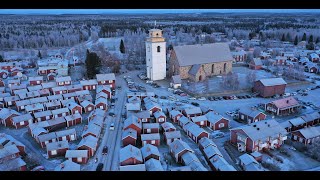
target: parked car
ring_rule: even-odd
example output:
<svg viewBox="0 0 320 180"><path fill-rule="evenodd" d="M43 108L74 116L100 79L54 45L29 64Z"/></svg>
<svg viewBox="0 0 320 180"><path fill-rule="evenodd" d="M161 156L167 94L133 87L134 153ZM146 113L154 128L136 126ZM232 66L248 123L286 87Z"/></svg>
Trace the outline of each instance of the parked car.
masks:
<svg viewBox="0 0 320 180"><path fill-rule="evenodd" d="M194 97L190 97L187 99L192 100L196 100L196 98Z"/></svg>
<svg viewBox="0 0 320 180"><path fill-rule="evenodd" d="M153 83L153 81L151 80L147 80L146 83L149 84Z"/></svg>
<svg viewBox="0 0 320 180"><path fill-rule="evenodd" d="M99 163L96 168L96 171L102 171L103 169L104 164L103 163Z"/></svg>
<svg viewBox="0 0 320 180"><path fill-rule="evenodd" d="M115 117L115 115L112 111L111 113L110 111L109 116Z"/></svg>
<svg viewBox="0 0 320 180"><path fill-rule="evenodd" d="M288 97L292 94L288 93L285 93L284 92L283 97Z"/></svg>
<svg viewBox="0 0 320 180"><path fill-rule="evenodd" d="M167 99L167 97L165 96L160 96L160 99Z"/></svg>
<svg viewBox="0 0 320 180"><path fill-rule="evenodd" d="M195 102L191 102L191 104L195 106L199 106L199 103Z"/></svg>
<svg viewBox="0 0 320 180"><path fill-rule="evenodd" d="M189 101L185 100L181 100L182 103L189 103Z"/></svg>
<svg viewBox="0 0 320 180"><path fill-rule="evenodd" d="M224 133L219 131L213 131L211 134L211 138L216 138L214 139L224 137Z"/></svg>
<svg viewBox="0 0 320 180"><path fill-rule="evenodd" d="M110 130L114 130L115 128L115 124L113 123L111 123L110 128Z"/></svg>
<svg viewBox="0 0 320 180"><path fill-rule="evenodd" d="M102 152L103 155L106 155L108 152L108 146L104 146Z"/></svg>
<svg viewBox="0 0 320 180"><path fill-rule="evenodd" d="M205 97L201 97L197 99L201 101L203 101L207 99Z"/></svg>
<svg viewBox="0 0 320 180"><path fill-rule="evenodd" d="M181 93L180 96L187 96L187 94L185 93Z"/></svg>
<svg viewBox="0 0 320 180"><path fill-rule="evenodd" d="M43 166L37 166L30 171L44 171L45 169L45 167Z"/></svg>
<svg viewBox="0 0 320 180"><path fill-rule="evenodd" d="M297 92L292 92L291 95L294 96L298 94Z"/></svg>

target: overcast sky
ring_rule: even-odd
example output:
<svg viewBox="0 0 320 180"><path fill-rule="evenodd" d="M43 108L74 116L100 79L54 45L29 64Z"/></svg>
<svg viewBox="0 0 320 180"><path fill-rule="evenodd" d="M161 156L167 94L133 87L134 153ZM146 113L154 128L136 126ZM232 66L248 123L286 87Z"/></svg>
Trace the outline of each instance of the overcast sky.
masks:
<svg viewBox="0 0 320 180"><path fill-rule="evenodd" d="M235 12L258 12L281 13L290 13L305 12L314 13L319 12L320 14L320 9L77 9L79 10L71 9L0 9L0 14L132 14L130 13L138 14L151 13L155 14L168 13L190 13L211 12L230 13Z"/></svg>

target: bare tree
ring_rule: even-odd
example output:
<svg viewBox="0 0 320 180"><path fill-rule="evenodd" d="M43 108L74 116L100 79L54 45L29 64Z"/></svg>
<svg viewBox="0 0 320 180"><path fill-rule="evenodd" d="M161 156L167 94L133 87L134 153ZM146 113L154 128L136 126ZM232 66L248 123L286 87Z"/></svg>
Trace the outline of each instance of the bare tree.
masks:
<svg viewBox="0 0 320 180"><path fill-rule="evenodd" d="M256 58L260 57L261 52L261 48L259 47L255 47L253 53L253 57Z"/></svg>
<svg viewBox="0 0 320 180"><path fill-rule="evenodd" d="M319 153L320 145L320 139L315 139L312 144L308 146L307 153L308 154L314 159L318 160L319 162L320 158L320 151Z"/></svg>
<svg viewBox="0 0 320 180"><path fill-rule="evenodd" d="M252 70L252 72L251 70L248 74L247 72L246 78L248 83L249 83L250 87L252 87L254 82L256 81L256 72Z"/></svg>

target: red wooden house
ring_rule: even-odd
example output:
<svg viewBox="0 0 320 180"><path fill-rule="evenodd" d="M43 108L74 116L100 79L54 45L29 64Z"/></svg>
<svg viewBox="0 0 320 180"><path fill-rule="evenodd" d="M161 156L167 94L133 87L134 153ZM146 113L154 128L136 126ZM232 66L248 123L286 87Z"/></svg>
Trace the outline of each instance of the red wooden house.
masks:
<svg viewBox="0 0 320 180"><path fill-rule="evenodd" d="M199 140L204 137L209 137L208 131L207 133L203 128L201 128L197 125L191 122L192 123L187 124L185 127L187 135L196 143L198 143Z"/></svg>
<svg viewBox="0 0 320 180"><path fill-rule="evenodd" d="M201 115L201 116L192 117L191 120L191 121L201 127L207 126L208 119L205 115Z"/></svg>
<svg viewBox="0 0 320 180"><path fill-rule="evenodd" d="M83 123L82 122L82 116L78 113L74 113L76 114L72 114L68 116L65 116L66 124L67 122L67 127L73 126L79 124Z"/></svg>
<svg viewBox="0 0 320 180"><path fill-rule="evenodd" d="M58 100L54 100L56 101L50 101L52 102L45 103L46 110L51 110L60 109L62 107L60 101Z"/></svg>
<svg viewBox="0 0 320 180"><path fill-rule="evenodd" d="M66 157L67 159L76 163L82 164L86 164L87 163L89 159L88 154L88 150L67 150L65 155L65 159Z"/></svg>
<svg viewBox="0 0 320 180"><path fill-rule="evenodd" d="M154 133L150 134L141 134L141 138L142 144L143 146L147 144L151 144L157 146L161 145L160 144L160 134L158 133Z"/></svg>
<svg viewBox="0 0 320 180"><path fill-rule="evenodd" d="M115 89L115 79L116 81L115 75L114 73L111 73L107 74L96 74L96 78L98 82L99 85L109 85L111 89Z"/></svg>
<svg viewBox="0 0 320 180"><path fill-rule="evenodd" d="M169 113L170 119L173 121L171 122L177 123L179 118L183 116L184 115L180 112L174 109L175 110L171 110Z"/></svg>
<svg viewBox="0 0 320 180"><path fill-rule="evenodd" d="M256 70L258 70L262 69L262 64L263 66L261 59L259 58L252 58L254 59L250 61L249 64L249 68Z"/></svg>
<svg viewBox="0 0 320 180"><path fill-rule="evenodd" d="M45 121L48 120L53 119L53 116L50 110L46 110L48 111L42 111L33 113L35 120L35 122Z"/></svg>
<svg viewBox="0 0 320 180"><path fill-rule="evenodd" d="M169 145L169 149L171 154L174 158L177 163L179 162L180 164L182 161L182 160L181 156L186 153L189 152L190 152L194 153L193 149L186 143L184 141L180 140L176 140L174 141Z"/></svg>
<svg viewBox="0 0 320 180"><path fill-rule="evenodd" d="M93 137L99 138L101 133L102 128L99 126L93 123L89 123L89 125L85 126L84 130L81 136L83 138L90 135L91 136L95 136Z"/></svg>
<svg viewBox="0 0 320 180"><path fill-rule="evenodd" d="M130 144L134 146L136 146L137 136L137 131L133 130L135 129L127 128L129 129L123 130L122 137L122 141L123 147L124 147Z"/></svg>
<svg viewBox="0 0 320 180"><path fill-rule="evenodd" d="M180 131L171 131L167 132L164 132L164 139L167 145L171 144L173 141L177 140L181 140L181 135Z"/></svg>
<svg viewBox="0 0 320 180"><path fill-rule="evenodd" d="M131 145L127 145L127 146L120 149L120 166L133 165L139 164L143 164L143 160L141 152L137 147Z"/></svg>
<svg viewBox="0 0 320 180"><path fill-rule="evenodd" d="M151 101L145 104L146 110L150 112L150 115L152 115L156 112L158 111L162 111L162 109L160 105L154 102Z"/></svg>
<svg viewBox="0 0 320 180"><path fill-rule="evenodd" d="M56 142L48 143L46 147L47 147L47 152L48 158L58 157L61 156L65 156L66 152L69 148L69 145L67 141L58 141Z"/></svg>
<svg viewBox="0 0 320 180"><path fill-rule="evenodd" d="M97 94L101 93L105 93L108 97L108 99L111 99L112 97L112 91L110 87L111 86L103 85L98 85L97 88L96 92Z"/></svg>
<svg viewBox="0 0 320 180"><path fill-rule="evenodd" d="M96 90L97 88L98 83L96 79L91 79L89 80L81 80L80 83L82 86L83 90Z"/></svg>
<svg viewBox="0 0 320 180"><path fill-rule="evenodd" d="M82 114L82 106L79 105L75 102L69 102L67 106L71 113L72 114L77 114L78 113Z"/></svg>
<svg viewBox="0 0 320 180"><path fill-rule="evenodd" d="M73 127L72 129L68 129L54 132L56 133L56 136L58 141L68 141L68 142L77 140L76 130Z"/></svg>
<svg viewBox="0 0 320 180"><path fill-rule="evenodd" d="M67 108L59 108L61 109L56 109L51 111L53 116L55 117L53 118L63 117L67 116L71 113L69 113L69 109Z"/></svg>
<svg viewBox="0 0 320 180"><path fill-rule="evenodd" d="M213 130L218 130L225 129L229 128L229 123L230 121L222 116L218 114L212 113L214 112L210 112L206 114L207 119L208 117L207 126L209 127Z"/></svg>
<svg viewBox="0 0 320 180"><path fill-rule="evenodd" d="M2 108L4 109L0 109L0 123L4 125L5 126L10 126L12 123L12 119L13 117L21 115L21 114L16 111L12 109Z"/></svg>
<svg viewBox="0 0 320 180"><path fill-rule="evenodd" d="M99 108L100 109L104 110L108 110L108 103L107 99L103 98L98 98L97 100L96 98L95 105L95 109Z"/></svg>
<svg viewBox="0 0 320 180"><path fill-rule="evenodd" d="M21 128L27 126L32 123L33 123L33 118L30 113L26 113L28 114L19 115L21 116L16 116L12 117L12 124L16 129Z"/></svg>
<svg viewBox="0 0 320 180"><path fill-rule="evenodd" d="M66 94L68 91L66 86L57 86L59 87L54 87L53 86L52 91L54 95L61 94Z"/></svg>
<svg viewBox="0 0 320 180"><path fill-rule="evenodd" d="M81 84L75 84L77 85L71 84L73 85L66 86L67 88L68 93L70 93L78 91L82 91L82 87Z"/></svg>
<svg viewBox="0 0 320 180"><path fill-rule="evenodd" d="M33 77L29 77L28 80L30 85L32 86L36 85L40 85L43 81L43 77L41 76L37 76Z"/></svg>
<svg viewBox="0 0 320 180"><path fill-rule="evenodd" d="M78 150L88 150L88 157L90 157L94 156L95 153L97 149L98 145L98 138L97 138L93 136L89 135L82 139L78 145Z"/></svg>
<svg viewBox="0 0 320 180"><path fill-rule="evenodd" d="M266 79L261 79L255 82L254 85L253 92L255 92L259 93L260 96L265 97L270 97L276 95L280 95L285 93L286 84L288 84L281 78L270 78Z"/></svg>
<svg viewBox="0 0 320 180"><path fill-rule="evenodd" d="M152 158L160 161L160 153L157 147L153 145L149 144L147 144L140 149L141 151L142 156L144 161L145 162Z"/></svg>
<svg viewBox="0 0 320 180"><path fill-rule="evenodd" d="M202 114L201 108L199 107L193 107L191 108L187 108L182 111L183 115L189 119L191 119L191 117L201 116Z"/></svg>
<svg viewBox="0 0 320 180"><path fill-rule="evenodd" d="M58 75L54 72L52 72L47 75L47 80L50 81L54 81L57 76Z"/></svg>
<svg viewBox="0 0 320 180"><path fill-rule="evenodd" d="M143 134L158 133L159 133L159 123L144 123L142 124L143 128Z"/></svg>
<svg viewBox="0 0 320 180"><path fill-rule="evenodd" d="M142 128L142 124L140 122L139 124L138 118L134 116L131 116L124 121L123 130L125 130L131 128L137 131L137 135L140 136Z"/></svg>
<svg viewBox="0 0 320 180"><path fill-rule="evenodd" d="M85 100L80 103L81 105L84 109L85 113L93 111L95 108L95 106L92 102Z"/></svg>
<svg viewBox="0 0 320 180"><path fill-rule="evenodd" d="M158 111L154 113L154 115L156 122L161 124L165 122L166 122L166 118L167 118L165 114L161 111Z"/></svg>
<svg viewBox="0 0 320 180"><path fill-rule="evenodd" d="M305 128L295 131L291 132L291 139L295 141L298 141L304 144L305 145L311 144L316 140L320 138L320 126L314 126L316 127L311 127Z"/></svg>
<svg viewBox="0 0 320 180"><path fill-rule="evenodd" d="M275 100L271 102L265 104L265 110L268 112L270 112L276 115L286 115L290 114L297 113L301 107L301 106L297 100L293 97L288 97L286 98Z"/></svg>
<svg viewBox="0 0 320 180"><path fill-rule="evenodd" d="M139 122L146 123L150 123L151 119L150 113L147 111L140 111L136 113L131 113L138 118Z"/></svg>
<svg viewBox="0 0 320 180"><path fill-rule="evenodd" d="M163 132L167 132L176 131L176 128L175 127L172 123L166 122L162 124L161 124Z"/></svg>
<svg viewBox="0 0 320 180"><path fill-rule="evenodd" d="M56 142L57 140L56 133L54 132L50 132L50 133L39 135L37 138L38 143L39 143L42 148L45 148L48 143Z"/></svg>
<svg viewBox="0 0 320 180"><path fill-rule="evenodd" d="M62 86L71 85L72 83L71 77L69 76L63 76L61 77L56 77L56 83L58 86Z"/></svg>

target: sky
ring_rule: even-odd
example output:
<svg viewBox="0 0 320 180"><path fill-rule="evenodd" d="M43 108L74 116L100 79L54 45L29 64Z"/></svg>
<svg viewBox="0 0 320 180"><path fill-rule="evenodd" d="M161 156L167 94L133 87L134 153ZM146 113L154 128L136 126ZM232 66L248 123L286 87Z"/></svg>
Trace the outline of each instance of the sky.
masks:
<svg viewBox="0 0 320 180"><path fill-rule="evenodd" d="M169 13L192 13L211 12L226 13L239 12L237 13L246 12L253 12L276 13L294 13L301 12L316 13L320 13L320 9L0 9L0 14L141 14L150 13L154 14Z"/></svg>

